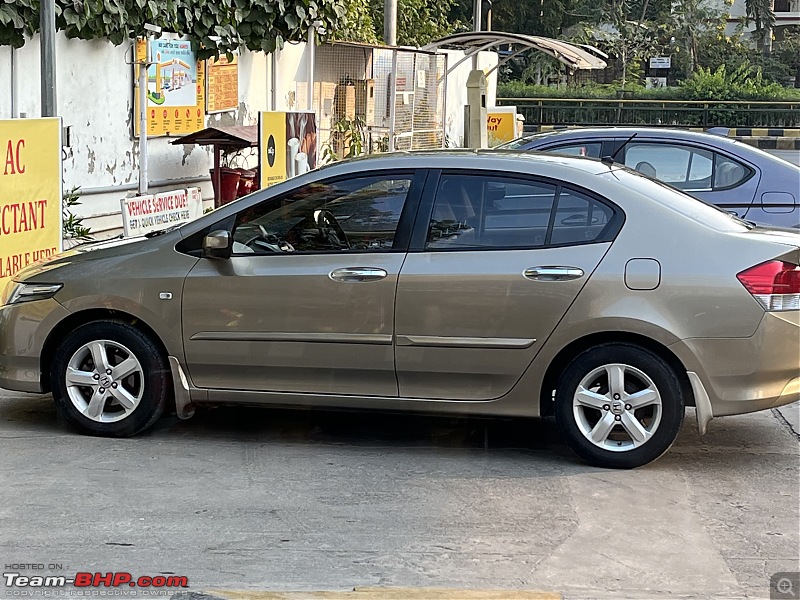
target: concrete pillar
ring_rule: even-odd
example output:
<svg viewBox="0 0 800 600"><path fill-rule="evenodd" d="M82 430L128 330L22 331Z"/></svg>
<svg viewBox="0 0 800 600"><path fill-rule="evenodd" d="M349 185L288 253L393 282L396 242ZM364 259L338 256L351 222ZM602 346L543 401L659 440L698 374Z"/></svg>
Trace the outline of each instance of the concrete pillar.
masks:
<svg viewBox="0 0 800 600"><path fill-rule="evenodd" d="M465 125L468 132L466 138L466 147L475 148L484 148L488 147L487 122L487 85L485 73L481 70L473 70L468 77L467 84L467 105L468 109L466 117L467 121Z"/></svg>

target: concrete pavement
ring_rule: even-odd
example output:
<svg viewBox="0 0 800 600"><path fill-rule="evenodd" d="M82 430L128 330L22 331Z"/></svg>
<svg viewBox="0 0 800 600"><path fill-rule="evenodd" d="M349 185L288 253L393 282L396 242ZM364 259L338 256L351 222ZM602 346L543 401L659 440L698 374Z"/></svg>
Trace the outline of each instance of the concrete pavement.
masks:
<svg viewBox="0 0 800 600"><path fill-rule="evenodd" d="M112 440L74 435L58 421L50 397L3 393L0 399L0 554L4 564L32 562L61 565L61 571L128 571L135 575L186 574L192 590L234 589L347 591L355 587L414 587L485 588L563 593L565 598L768 598L769 575L778 571L800 571L800 445L788 419L773 411L712 421L707 437L699 437L691 410L675 447L655 464L633 471L605 471L582 465L561 442L551 421L485 421L367 414L232 408L204 411L188 422L164 422L153 432L135 439Z"/></svg>

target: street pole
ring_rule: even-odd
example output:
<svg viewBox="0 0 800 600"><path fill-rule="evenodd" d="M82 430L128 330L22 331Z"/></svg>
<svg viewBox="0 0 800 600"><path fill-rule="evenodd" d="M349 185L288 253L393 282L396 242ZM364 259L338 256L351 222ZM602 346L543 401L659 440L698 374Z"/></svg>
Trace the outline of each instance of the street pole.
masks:
<svg viewBox="0 0 800 600"><path fill-rule="evenodd" d="M145 35L145 52L139 67L139 117L140 121L139 130L139 162L138 195L145 195L148 188L147 175L147 128L148 124L147 117L148 66L150 61L150 55L149 35Z"/></svg>
<svg viewBox="0 0 800 600"><path fill-rule="evenodd" d="M384 43L389 46L397 46L397 0L384 0Z"/></svg>
<svg viewBox="0 0 800 600"><path fill-rule="evenodd" d="M40 38L41 42L40 51L41 75L40 81L41 93L41 117L52 117L57 115L56 95L55 50L55 0L40 0Z"/></svg>
<svg viewBox="0 0 800 600"><path fill-rule="evenodd" d="M474 0L473 9L473 32L481 32L481 22L482 4L482 0Z"/></svg>

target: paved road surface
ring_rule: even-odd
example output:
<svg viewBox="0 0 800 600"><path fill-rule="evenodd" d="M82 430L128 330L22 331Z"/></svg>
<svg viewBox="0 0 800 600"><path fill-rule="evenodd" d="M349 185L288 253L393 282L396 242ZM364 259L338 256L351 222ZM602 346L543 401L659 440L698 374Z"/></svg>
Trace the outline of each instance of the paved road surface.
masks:
<svg viewBox="0 0 800 600"><path fill-rule="evenodd" d="M611 597L643 598L768 598L768 576L777 571L800 571L800 470L798 437L777 410L712 421L708 436L699 438L691 411L677 443L665 457L648 467L632 471L597 470L581 464L560 442L552 421L488 422L489 450L484 450L485 421L229 408L203 412L188 422L163 423L156 431L135 439L113 440L74 435L58 421L49 397L0 394L0 559L4 563L62 563L65 571L128 571L138 576L167 572L189 576L191 588L346 589L355 586L436 586L528 589L563 592L566 598Z"/></svg>
<svg viewBox="0 0 800 600"><path fill-rule="evenodd" d="M795 164L800 165L800 150L770 150L769 152L786 160Z"/></svg>

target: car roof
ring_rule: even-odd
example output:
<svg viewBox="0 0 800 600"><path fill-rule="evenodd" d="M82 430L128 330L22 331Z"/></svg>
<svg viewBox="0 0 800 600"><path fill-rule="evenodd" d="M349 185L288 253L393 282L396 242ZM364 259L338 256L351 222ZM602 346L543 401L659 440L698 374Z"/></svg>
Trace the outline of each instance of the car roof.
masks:
<svg viewBox="0 0 800 600"><path fill-rule="evenodd" d="M558 168L588 174L596 174L609 171L612 167L596 159L583 157L571 157L551 154L523 153L514 150L494 149L441 149L437 150L419 150L377 154L356 157L322 166L316 171L327 176L334 175L340 170L349 174L353 172L353 165L357 164L365 170L424 168L446 169L453 168L464 169L472 165L483 170L502 170L514 172L515 167L532 174L537 173L536 165L549 165L545 168Z"/></svg>
<svg viewBox="0 0 800 600"><path fill-rule="evenodd" d="M578 127L561 129L524 135L521 139L532 141L549 141L557 139L586 138L626 138L634 135L652 138L691 140L703 142L725 143L736 144L736 141L725 136L692 130L667 127L652 127L620 126L618 127Z"/></svg>

